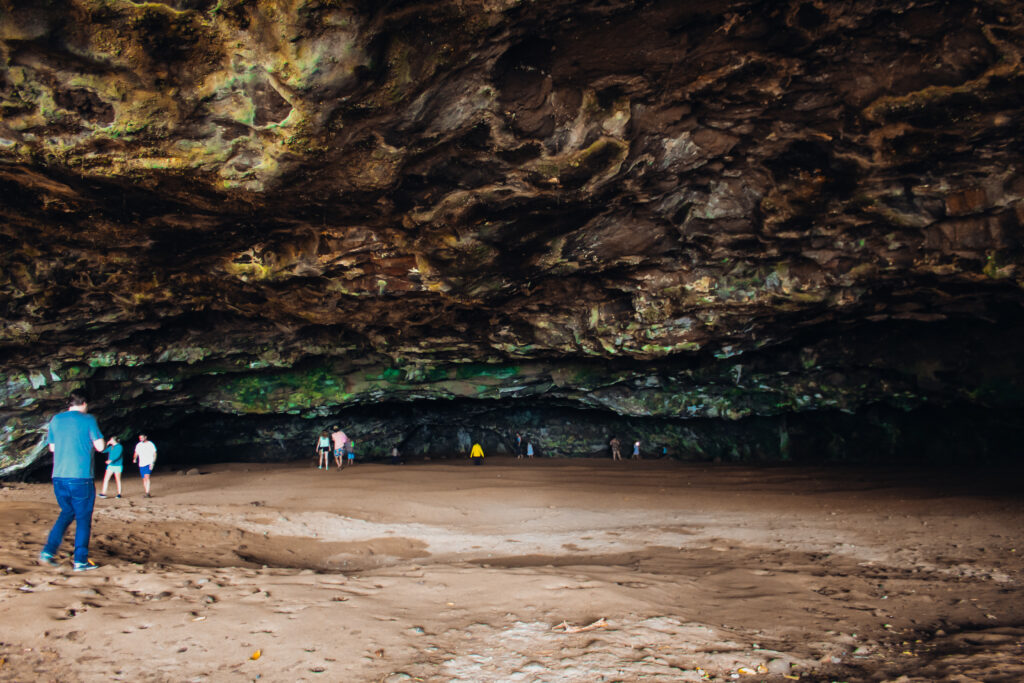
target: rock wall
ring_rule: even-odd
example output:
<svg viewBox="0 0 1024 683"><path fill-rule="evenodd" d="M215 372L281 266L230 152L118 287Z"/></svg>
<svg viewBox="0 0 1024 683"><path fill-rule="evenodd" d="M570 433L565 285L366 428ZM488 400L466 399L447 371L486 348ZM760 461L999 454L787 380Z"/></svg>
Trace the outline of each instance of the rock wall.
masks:
<svg viewBox="0 0 1024 683"><path fill-rule="evenodd" d="M288 454L323 424L388 404L389 420L365 418L376 443L405 442L429 423L443 430L454 402L487 413L492 433L509 435L524 410L559 434L546 451L574 455L601 441L595 429L558 430L568 409L587 425L656 420L666 446L686 458L685 430L697 430L741 457L783 457L777 434L794 421L856 431L841 415L921 425L917 416L998 424L996 443L1012 442L1022 401L1022 227L1024 223L1022 15L1012 0L850 2L467 0L428 3L327 0L182 0L142 3L123 0L0 0L0 400L0 474L40 463L42 428L70 389L84 386L108 431L163 430L180 451L200 452L200 441L238 442L234 418L286 425ZM948 457L973 458L975 446L948 441ZM870 456L862 443L833 449L836 457ZM270 452L253 428L249 452ZM772 438L749 426L764 418Z"/></svg>

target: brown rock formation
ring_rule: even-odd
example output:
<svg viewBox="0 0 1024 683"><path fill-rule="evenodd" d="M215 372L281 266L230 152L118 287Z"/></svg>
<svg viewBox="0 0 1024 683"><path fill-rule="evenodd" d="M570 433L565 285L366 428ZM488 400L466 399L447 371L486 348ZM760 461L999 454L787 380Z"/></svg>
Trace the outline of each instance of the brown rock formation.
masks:
<svg viewBox="0 0 1024 683"><path fill-rule="evenodd" d="M606 410L577 419L655 435L684 455L699 419L774 418L762 431L712 423L718 454L786 456L786 420L830 419L842 435L857 429L836 416L879 404L986 415L996 432L1021 406L1021 233L1024 222L1022 17L1015 2L1000 1L701 2L458 0L437 3L300 0L57 1L46 3L0 0L0 347L4 376L0 468L20 468L39 457L40 429L69 388L83 384L98 397L94 408L112 429L232 428L230 416L266 415L282 445L357 405L367 438L391 442L453 417L434 398L503 399L497 418L480 415L496 403L469 402L460 412L504 435L510 414L549 431L549 452L591 452L607 435L556 428L565 409ZM382 401L397 401L384 417L364 412ZM661 423L614 422L624 418L657 417Z"/></svg>

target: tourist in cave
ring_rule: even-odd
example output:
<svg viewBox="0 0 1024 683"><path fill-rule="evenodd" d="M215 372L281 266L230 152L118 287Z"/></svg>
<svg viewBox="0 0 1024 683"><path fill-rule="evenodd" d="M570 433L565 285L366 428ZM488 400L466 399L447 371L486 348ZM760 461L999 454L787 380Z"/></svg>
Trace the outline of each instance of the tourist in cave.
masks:
<svg viewBox="0 0 1024 683"><path fill-rule="evenodd" d="M391 464L396 465L402 464L402 459L397 445L392 447L391 454Z"/></svg>
<svg viewBox="0 0 1024 683"><path fill-rule="evenodd" d="M329 468L329 463L331 452L331 440L328 432L324 429L320 434L317 441L316 451L318 456L318 469L325 469Z"/></svg>
<svg viewBox="0 0 1024 683"><path fill-rule="evenodd" d="M523 438L520 432L516 432L515 437L515 454L517 459L522 459L524 454L523 451Z"/></svg>
<svg viewBox="0 0 1024 683"><path fill-rule="evenodd" d="M331 437L334 447L334 455L337 468L344 468L345 446L348 439L347 435L341 430L340 426L336 425L332 427Z"/></svg>
<svg viewBox="0 0 1024 683"><path fill-rule="evenodd" d="M139 443L137 443L134 450L133 461L138 463L143 481L144 491L145 498L151 497L151 474L157 458L157 449L154 443L148 440L147 434L139 434Z"/></svg>
<svg viewBox="0 0 1024 683"><path fill-rule="evenodd" d="M93 475L93 449L101 452L104 448L104 439L95 418L87 413L87 398L78 390L70 392L68 410L57 415L50 421L47 433L48 448L53 455L52 478L55 496L60 507L60 513L38 558L43 565L58 566L55 554L71 521L76 523L73 570L78 572L96 569L97 565L88 559L88 549L91 531L91 520L96 496Z"/></svg>
<svg viewBox="0 0 1024 683"><path fill-rule="evenodd" d="M641 459L640 452L640 440L634 442L633 447L632 459L637 460Z"/></svg>
<svg viewBox="0 0 1024 683"><path fill-rule="evenodd" d="M354 466L355 451L354 450L354 440L349 440L347 444L346 453L347 451L347 461L349 466Z"/></svg>
<svg viewBox="0 0 1024 683"><path fill-rule="evenodd" d="M104 476L101 492L99 498L106 498L106 493L109 481L113 475L116 482L117 498L122 498L122 485L121 478L123 470L123 447L119 442L118 437L111 437L107 442L107 446L103 452L106 456L106 470Z"/></svg>
<svg viewBox="0 0 1024 683"><path fill-rule="evenodd" d="M484 454L482 447L479 443L474 443L471 449L470 456L471 462L475 465L479 465L483 464Z"/></svg>
<svg viewBox="0 0 1024 683"><path fill-rule="evenodd" d="M534 458L534 448L532 442L527 442L526 449L526 456L531 459Z"/></svg>
<svg viewBox="0 0 1024 683"><path fill-rule="evenodd" d="M622 461L621 450L621 443L617 437L618 436L613 436L609 443L611 448L612 456L613 461Z"/></svg>

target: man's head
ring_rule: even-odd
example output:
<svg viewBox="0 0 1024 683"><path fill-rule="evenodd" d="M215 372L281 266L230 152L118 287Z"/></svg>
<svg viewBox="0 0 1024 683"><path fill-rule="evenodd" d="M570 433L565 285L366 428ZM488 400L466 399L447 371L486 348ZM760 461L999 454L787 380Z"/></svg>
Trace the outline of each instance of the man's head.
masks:
<svg viewBox="0 0 1024 683"><path fill-rule="evenodd" d="M148 440L148 436L145 434L139 434L138 438L140 442L144 442Z"/></svg>
<svg viewBox="0 0 1024 683"><path fill-rule="evenodd" d="M83 391L79 390L73 390L68 397L68 402L69 408L85 411L88 401L87 397Z"/></svg>
<svg viewBox="0 0 1024 683"><path fill-rule="evenodd" d="M110 437L109 442L111 445L115 445L119 443L119 441L118 437L114 436Z"/></svg>

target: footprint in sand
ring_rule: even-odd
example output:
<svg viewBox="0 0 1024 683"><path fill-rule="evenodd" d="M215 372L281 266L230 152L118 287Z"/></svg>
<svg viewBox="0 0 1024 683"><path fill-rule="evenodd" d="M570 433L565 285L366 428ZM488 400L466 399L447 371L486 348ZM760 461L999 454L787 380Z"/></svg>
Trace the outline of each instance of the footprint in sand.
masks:
<svg viewBox="0 0 1024 683"><path fill-rule="evenodd" d="M54 619L59 621L68 620L80 615L92 608L100 608L101 605L92 601L76 601L58 610L57 614L54 615Z"/></svg>

